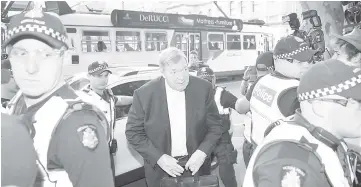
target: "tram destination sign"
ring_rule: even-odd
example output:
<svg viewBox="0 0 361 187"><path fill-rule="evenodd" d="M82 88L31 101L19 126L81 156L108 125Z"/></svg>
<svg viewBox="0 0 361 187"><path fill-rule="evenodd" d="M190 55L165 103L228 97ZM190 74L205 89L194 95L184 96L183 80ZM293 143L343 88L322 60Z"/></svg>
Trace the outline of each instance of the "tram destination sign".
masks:
<svg viewBox="0 0 361 187"><path fill-rule="evenodd" d="M148 12L131 11L119 10L113 10L111 14L111 20L112 24L116 27L125 27L148 28L152 28L189 29L201 29L238 31L242 31L242 21L238 19L234 19L210 17L205 16L201 15L188 15L172 14L168 14Z"/></svg>

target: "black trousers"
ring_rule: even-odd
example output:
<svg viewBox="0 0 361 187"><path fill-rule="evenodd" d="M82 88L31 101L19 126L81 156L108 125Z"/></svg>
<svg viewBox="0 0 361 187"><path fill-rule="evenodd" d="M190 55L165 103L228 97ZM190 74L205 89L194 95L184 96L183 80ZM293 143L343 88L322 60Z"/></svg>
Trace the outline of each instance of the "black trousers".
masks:
<svg viewBox="0 0 361 187"><path fill-rule="evenodd" d="M220 177L225 187L237 187L237 183L235 175L235 171L233 166L236 162L237 156L237 152L234 148L233 144L232 144L230 135L227 131L227 133L222 134L222 136L216 147L214 153L218 160L219 172Z"/></svg>

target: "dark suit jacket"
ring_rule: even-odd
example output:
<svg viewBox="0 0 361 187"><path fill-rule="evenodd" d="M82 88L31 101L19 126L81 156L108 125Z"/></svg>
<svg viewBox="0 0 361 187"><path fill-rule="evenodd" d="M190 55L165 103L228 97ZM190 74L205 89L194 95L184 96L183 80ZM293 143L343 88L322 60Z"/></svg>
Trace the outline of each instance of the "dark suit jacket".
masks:
<svg viewBox="0 0 361 187"><path fill-rule="evenodd" d="M166 174L157 164L158 159L164 154L171 155L171 138L170 123L168 113L167 100L165 86L165 80L162 76L149 82L134 92L133 99L133 103L128 114L128 119L126 127L126 136L132 147L140 153L144 159L145 173L148 187L159 187L159 182ZM198 148L209 156L213 150L222 133L222 128L218 110L213 97L213 92L212 85L206 81L196 77L190 76L189 83L185 90L186 110L186 117L187 149L189 155L193 154ZM199 171L199 175L210 174L210 162L208 158Z"/></svg>

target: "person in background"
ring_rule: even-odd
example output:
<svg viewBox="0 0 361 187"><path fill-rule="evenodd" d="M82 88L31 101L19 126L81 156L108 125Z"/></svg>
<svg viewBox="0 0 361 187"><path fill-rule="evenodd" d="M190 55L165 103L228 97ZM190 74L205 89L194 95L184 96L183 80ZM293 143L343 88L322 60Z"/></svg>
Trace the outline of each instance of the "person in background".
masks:
<svg viewBox="0 0 361 187"><path fill-rule="evenodd" d="M1 186L13 186L26 187L34 185L37 174L37 154L34 147L33 142L26 125L24 123L20 118L16 116L12 116L5 114L1 113Z"/></svg>
<svg viewBox="0 0 361 187"><path fill-rule="evenodd" d="M135 91L133 97L133 103L129 111L125 134L130 145L143 157L144 161L145 176L148 187L159 187L162 178L168 175L173 177L180 176L190 176L197 173L201 176L210 174L210 167L211 163L209 157L222 134L222 128L221 121L213 95L213 88L211 83L194 76L189 76L187 59L182 51L174 47L170 47L161 52L159 58L159 63L162 76L147 83Z"/></svg>
<svg viewBox="0 0 361 187"><path fill-rule="evenodd" d="M37 163L39 170L35 186L45 186L50 185L79 187L90 186L114 187L109 155L109 148L106 136L109 131L104 124L106 120L102 113L92 106L83 102L75 92L64 80L62 76L63 63L67 60L66 53L68 49L67 34L64 26L57 15L53 13L44 12L41 3L34 2L35 6L31 9L16 15L11 18L6 35L6 39L3 44L8 50L14 78L22 93L19 103L25 103L24 106L17 106L20 110L13 115L21 115L23 120L29 127L29 133L33 139L35 148L39 156Z"/></svg>
<svg viewBox="0 0 361 187"><path fill-rule="evenodd" d="M237 183L235 175L235 171L233 166L237 161L237 150L235 150L231 140L231 136L230 131L232 126L230 117L231 113L231 108L239 113L244 113L241 108L239 103L238 98L224 88L216 86L216 78L213 70L208 67L203 67L198 70L197 76L210 82L211 82L214 90L214 99L216 103L218 110L222 120L223 134L214 151L214 153L218 161L219 169L219 174L222 181L225 187L237 187Z"/></svg>
<svg viewBox="0 0 361 187"><path fill-rule="evenodd" d="M113 135L114 133L116 112L115 107L116 106L132 105L133 96L115 96L110 89L107 89L109 79L109 75L112 73L108 66L107 62L101 62L95 61L88 66L88 78L90 82L89 86L83 90L76 93L82 98L82 100L94 105L100 109L103 112L107 119L109 127L108 127L111 131L109 134L109 143L113 174L115 174L114 161L113 155L117 152L117 144L116 140Z"/></svg>
<svg viewBox="0 0 361 187"><path fill-rule="evenodd" d="M361 67L361 28L357 27L350 33L342 36L334 34L335 41L335 45L334 50L335 52L333 57L332 58L342 62L348 65Z"/></svg>
<svg viewBox="0 0 361 187"><path fill-rule="evenodd" d="M189 71L191 75L196 76L198 70L203 67L207 67L209 66L203 63L203 62L199 60L199 57L197 51L191 51L190 54L188 68L189 66Z"/></svg>
<svg viewBox="0 0 361 187"><path fill-rule="evenodd" d="M6 108L7 104L16 94L19 89L16 83L12 74L10 62L8 59L4 59L6 60L2 60L1 65L1 99L2 107L5 108Z"/></svg>
<svg viewBox="0 0 361 187"><path fill-rule="evenodd" d="M243 185L249 187L255 186L262 187L297 186L315 186L319 187L346 186L350 187L360 185L355 176L357 159L351 159L359 156L350 151L343 138L356 139L361 137L361 68L349 66L339 61L332 59L323 62L317 63L301 77L297 93L300 104L300 109L297 109L294 118L279 120L273 124L265 133L265 138L257 147L254 152L247 168Z"/></svg>

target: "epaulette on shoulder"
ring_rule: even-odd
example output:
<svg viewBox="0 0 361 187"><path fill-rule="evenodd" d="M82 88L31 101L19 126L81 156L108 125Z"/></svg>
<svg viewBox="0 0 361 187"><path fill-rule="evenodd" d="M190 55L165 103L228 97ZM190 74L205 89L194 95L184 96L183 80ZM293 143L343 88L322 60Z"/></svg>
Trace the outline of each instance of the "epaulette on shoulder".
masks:
<svg viewBox="0 0 361 187"><path fill-rule="evenodd" d="M108 93L112 96L114 95L111 89L107 89Z"/></svg>
<svg viewBox="0 0 361 187"><path fill-rule="evenodd" d="M64 100L68 103L68 109L63 118L64 119L65 119L70 116L73 112L80 111L88 111L94 112L97 114L98 118L102 121L106 120L106 118L103 113L102 113L100 109L99 109L95 106L82 100L79 98L75 99L68 99Z"/></svg>

